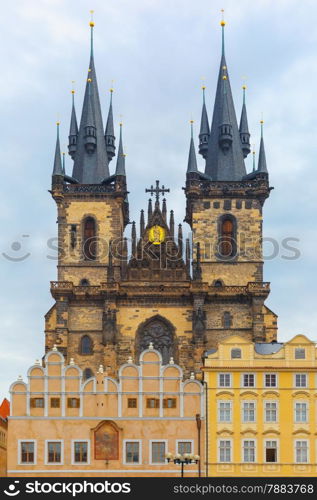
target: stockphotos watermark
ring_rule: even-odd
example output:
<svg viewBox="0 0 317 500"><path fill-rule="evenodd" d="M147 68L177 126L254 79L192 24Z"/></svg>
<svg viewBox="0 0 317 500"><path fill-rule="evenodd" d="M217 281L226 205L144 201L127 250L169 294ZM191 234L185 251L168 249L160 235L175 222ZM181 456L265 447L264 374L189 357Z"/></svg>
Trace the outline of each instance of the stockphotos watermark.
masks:
<svg viewBox="0 0 317 500"><path fill-rule="evenodd" d="M4 494L8 497L15 497L21 494L43 494L70 494L74 499L77 495L84 494L128 494L132 492L131 483L127 482L121 483L108 481L92 482L84 480L81 482L42 482L37 480L28 482L22 485L19 480L15 480L3 490Z"/></svg>
<svg viewBox="0 0 317 500"><path fill-rule="evenodd" d="M78 237L74 237L70 231L69 237L65 239L66 243L61 245L57 237L53 237L39 245L37 239L28 234L24 234L15 241L9 242L1 253L3 259L15 263L25 262L33 256L37 257L41 255L50 260L67 259L79 261L102 260L110 256L117 261L125 261L133 257L137 260L141 261L148 258L160 261L162 267L165 267L167 262L176 262L184 258L187 241L193 242L191 233L185 238L176 240L177 246L172 238L164 239L164 245L146 240L138 239L136 245L134 241L128 238L115 239L111 241L107 239L98 237L89 238L82 242ZM238 239L219 239L205 238L200 241L200 255L202 260L213 260L216 255L216 260L235 261L238 257L244 260L260 260L269 261L278 258L291 261L297 260L302 256L299 247L300 239L290 236L279 239L268 237L261 238L253 237L248 234L240 233ZM196 254L196 245L190 244L190 253Z"/></svg>

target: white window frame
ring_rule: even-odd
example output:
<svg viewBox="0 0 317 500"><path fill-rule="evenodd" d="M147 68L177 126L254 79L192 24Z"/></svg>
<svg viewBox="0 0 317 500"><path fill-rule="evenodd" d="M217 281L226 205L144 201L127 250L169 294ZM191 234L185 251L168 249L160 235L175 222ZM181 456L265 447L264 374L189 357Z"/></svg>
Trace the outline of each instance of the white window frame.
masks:
<svg viewBox="0 0 317 500"><path fill-rule="evenodd" d="M225 424L226 423L232 423L232 400L219 399L217 402L217 422ZM226 421L222 420L220 420L220 404L222 403L229 403L230 407L230 420Z"/></svg>
<svg viewBox="0 0 317 500"><path fill-rule="evenodd" d="M279 463L279 439L274 437L275 438L268 439L264 439L263 454L263 462L267 464L275 464ZM270 462L266 461L266 443L270 442L274 441L275 441L277 445L276 450L276 462Z"/></svg>
<svg viewBox="0 0 317 500"><path fill-rule="evenodd" d="M256 373L250 372L245 372L241 374L241 387L244 389L249 389L256 388L257 386L257 380ZM244 376L246 375L253 375L254 379L254 385L252 386L245 386L244 383Z"/></svg>
<svg viewBox="0 0 317 500"><path fill-rule="evenodd" d="M257 440L254 438L246 438L242 440L241 447L241 462L247 464L253 464L257 463ZM247 441L253 441L254 443L254 461L245 461L244 458L244 443Z"/></svg>
<svg viewBox="0 0 317 500"><path fill-rule="evenodd" d="M45 442L45 451L44 464L47 465L53 465L55 466L64 465L64 440L60 439L46 439ZM49 462L48 459L48 443L50 442L56 442L61 443L61 461L59 462Z"/></svg>
<svg viewBox="0 0 317 500"><path fill-rule="evenodd" d="M124 439L123 442L123 463L124 465L133 466L141 465L142 463L142 440L140 439ZM129 442L135 443L135 442L139 443L139 461L137 462L127 462L126 459L126 443L131 443Z"/></svg>
<svg viewBox="0 0 317 500"><path fill-rule="evenodd" d="M72 447L71 452L71 465L90 465L90 457L91 443L89 439L72 439L71 444ZM75 443L78 442L83 442L87 443L87 462L76 462L75 459Z"/></svg>
<svg viewBox="0 0 317 500"><path fill-rule="evenodd" d="M232 374L227 372L222 372L218 374L218 388L224 389L227 388L231 388L232 386ZM220 385L220 375L229 375L230 380L230 384L228 385L223 385L225 386Z"/></svg>
<svg viewBox="0 0 317 500"><path fill-rule="evenodd" d="M165 454L169 453L168 452L168 440L166 439L161 439L157 438L159 439L153 439L149 440L149 464L152 465L157 466L166 465L168 464L167 460L164 459L164 462L159 462L161 463L155 462L153 464L152 459L152 443L157 442L164 442L165 444Z"/></svg>
<svg viewBox="0 0 317 500"><path fill-rule="evenodd" d="M241 401L241 422L244 423L257 423L257 402L254 400L245 399ZM254 414L255 418L254 421L247 420L246 422L244 419L244 403L253 403L254 405Z"/></svg>
<svg viewBox="0 0 317 500"><path fill-rule="evenodd" d="M302 424L309 423L309 402L306 400L300 399L302 400L294 400L294 424ZM301 420L299 421L296 420L296 404L305 404L306 406L306 420L304 421Z"/></svg>
<svg viewBox="0 0 317 500"><path fill-rule="evenodd" d="M263 387L266 389L277 389L279 385L278 374L279 373L271 372L267 372L263 374ZM276 379L276 386L267 386L266 383L266 375L275 375Z"/></svg>
<svg viewBox="0 0 317 500"><path fill-rule="evenodd" d="M279 403L277 400L273 399L266 399L264 400L263 401L263 409L264 413L263 418L264 423L278 423L279 421ZM276 405L276 419L275 421L269 420L266 419L266 406L267 402L269 404L275 403Z"/></svg>
<svg viewBox="0 0 317 500"><path fill-rule="evenodd" d="M17 461L18 465L24 466L33 465L37 465L37 440L33 439L19 439L18 442L18 454ZM28 443L34 443L34 461L32 462L22 462L21 457L22 448L21 444L25 442Z"/></svg>
<svg viewBox="0 0 317 500"><path fill-rule="evenodd" d="M186 438L182 439L177 439L175 442L175 453L179 453L178 448L178 444L181 442L190 442L191 444L191 453L194 454L195 454L194 447L194 439L189 439Z"/></svg>
<svg viewBox="0 0 317 500"><path fill-rule="evenodd" d="M217 443L217 450L218 462L222 464L228 464L233 462L233 440L232 438L228 438L224 437L222 438L218 438ZM229 441L230 443L230 461L221 461L220 458L220 442L223 441Z"/></svg>
<svg viewBox="0 0 317 500"><path fill-rule="evenodd" d="M310 455L309 440L307 439L297 439L295 440L294 441L294 463L297 464L308 464L310 461ZM307 461L303 462L297 462L296 457L297 459L296 455L297 455L296 451L297 445L296 447L297 442L306 442L307 444Z"/></svg>
<svg viewBox="0 0 317 500"><path fill-rule="evenodd" d="M298 372L300 373L294 373L294 388L296 389L300 389L307 388L308 386L308 374L306 373L302 373ZM300 385L302 386L297 386L296 383L296 375L301 375L301 376L305 375L306 379L306 385L304 386Z"/></svg>

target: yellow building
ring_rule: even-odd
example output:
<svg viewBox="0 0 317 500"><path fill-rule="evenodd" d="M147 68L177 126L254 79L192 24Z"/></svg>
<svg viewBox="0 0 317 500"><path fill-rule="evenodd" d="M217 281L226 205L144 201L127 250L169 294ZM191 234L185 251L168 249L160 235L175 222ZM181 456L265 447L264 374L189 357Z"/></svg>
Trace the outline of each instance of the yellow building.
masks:
<svg viewBox="0 0 317 500"><path fill-rule="evenodd" d="M317 476L317 390L316 386L317 372L317 352L315 344L303 335L297 335L291 340L283 344L275 342L269 343L252 343L238 336L232 336L219 343L218 349L207 352L203 370L208 389L207 406L207 453L208 457L207 476Z"/></svg>
<svg viewBox="0 0 317 500"><path fill-rule="evenodd" d="M55 347L45 355L44 366L38 362L28 370L28 384L19 379L11 385L12 408L9 419L8 436L10 444L8 451L8 476L33 477L64 476L70 477L175 476L180 476L180 466L166 460L166 453L196 455L204 450L204 397L202 384L191 375L190 380L183 380L183 370L171 360L163 366L161 354L151 346L140 355L140 365L133 364L132 359L120 367L118 379L111 378L100 365L97 375L85 381L82 370L71 358L69 366L65 364L64 356ZM200 464L193 463L185 466L185 476L198 476ZM206 462L203 453L201 463Z"/></svg>

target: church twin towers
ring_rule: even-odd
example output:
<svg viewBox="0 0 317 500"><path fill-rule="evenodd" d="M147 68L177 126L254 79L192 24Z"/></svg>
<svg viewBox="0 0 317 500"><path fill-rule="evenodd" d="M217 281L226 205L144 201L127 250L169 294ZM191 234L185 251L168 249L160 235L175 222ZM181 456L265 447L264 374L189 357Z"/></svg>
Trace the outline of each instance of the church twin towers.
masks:
<svg viewBox="0 0 317 500"><path fill-rule="evenodd" d="M141 209L139 231L133 221L131 238L125 238L125 230L129 222L129 203L121 124L118 148L115 141L111 101L105 130L103 124L94 60L93 43L94 22L90 22L91 34L91 53L81 118L78 126L73 96L68 150L73 162L72 176L66 174L64 161L61 157L58 132L52 179L51 193L57 205L59 253L57 281L51 282L51 291L55 303L46 315L46 351L56 345L68 361L72 358L83 369L85 378L92 376L101 364L110 375L116 375L118 367L131 358L138 364L139 354L151 344L162 353L164 364L172 359L183 368L186 374L199 371L203 353L216 347L221 339L234 334L256 342L269 342L277 338L277 316L263 304L270 291L269 284L263 281L262 234L262 208L270 190L262 133L257 169L247 174L244 159L250 152L250 136L244 99L240 123L238 127L224 49L224 21L222 21L222 50L218 80L211 125L208 118L204 94L199 141L199 152L205 160L205 172L198 171L193 133L191 138L185 187L186 205L185 222L191 227L192 239L183 241L181 224L175 229L173 210L168 215L164 194L169 191L157 181L148 191L151 196L146 213ZM116 155L115 174L109 172L109 164Z"/></svg>

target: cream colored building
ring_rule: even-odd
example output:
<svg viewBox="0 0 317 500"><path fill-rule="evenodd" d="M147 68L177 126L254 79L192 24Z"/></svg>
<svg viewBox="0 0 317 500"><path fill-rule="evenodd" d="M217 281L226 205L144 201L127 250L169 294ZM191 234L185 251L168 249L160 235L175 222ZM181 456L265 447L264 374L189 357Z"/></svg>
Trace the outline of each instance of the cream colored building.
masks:
<svg viewBox="0 0 317 500"><path fill-rule="evenodd" d="M208 387L208 419L207 442L208 456L207 475L212 476L287 476L294 477L317 476L317 352L315 343L303 335L298 335L286 343L252 343L239 336L232 336L220 342L217 350L209 351L205 360L204 377Z"/></svg>
<svg viewBox="0 0 317 500"><path fill-rule="evenodd" d="M162 365L161 354L151 347L140 355L140 365L133 364L131 357L120 369L118 379L110 378L100 365L97 376L84 381L82 370L71 360L69 365L65 365L64 356L55 348L46 354L43 366L38 362L28 370L28 383L18 380L10 386L12 406L8 429L10 448L8 452L8 476L78 476L82 477L105 476L180 476L180 466L166 461L165 453L202 453L204 446L204 393L202 383L192 378L184 381L182 369L171 360L169 364ZM199 463L185 466L185 476L198 476ZM197 416L202 419L200 443L198 439Z"/></svg>

